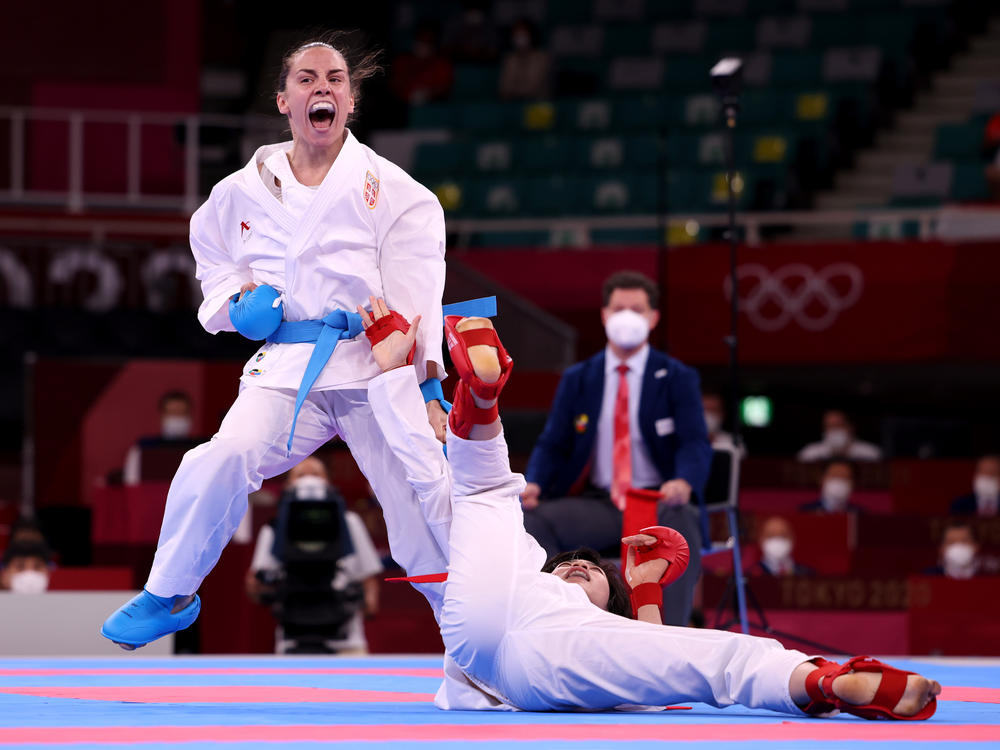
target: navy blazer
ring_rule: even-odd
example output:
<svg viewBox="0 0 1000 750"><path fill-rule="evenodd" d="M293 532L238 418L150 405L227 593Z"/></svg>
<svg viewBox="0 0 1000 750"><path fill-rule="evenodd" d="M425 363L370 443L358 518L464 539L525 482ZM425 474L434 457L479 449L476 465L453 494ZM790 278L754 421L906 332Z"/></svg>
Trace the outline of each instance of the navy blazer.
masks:
<svg viewBox="0 0 1000 750"><path fill-rule="evenodd" d="M643 377L638 411L639 429L652 461L665 481L678 478L686 480L700 499L713 457L707 434L697 371L664 353L651 348ZM603 399L605 380L605 350L569 368L560 381L546 425L533 450L525 472L526 480L540 485L542 498L565 497L587 467L592 456Z"/></svg>
<svg viewBox="0 0 1000 750"><path fill-rule="evenodd" d="M949 513L952 515L978 515L978 505L976 497L974 493L970 493L958 497L950 504Z"/></svg>

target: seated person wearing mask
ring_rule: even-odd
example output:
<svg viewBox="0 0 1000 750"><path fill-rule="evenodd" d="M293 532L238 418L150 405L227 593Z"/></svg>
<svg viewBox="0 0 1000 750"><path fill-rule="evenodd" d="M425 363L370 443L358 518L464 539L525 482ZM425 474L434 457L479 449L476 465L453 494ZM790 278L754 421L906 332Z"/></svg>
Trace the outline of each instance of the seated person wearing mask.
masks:
<svg viewBox="0 0 1000 750"><path fill-rule="evenodd" d="M808 576L814 574L813 570L796 562L792 555L794 548L794 532L788 520L779 516L772 516L765 520L761 526L758 539L762 557L749 571L751 575L760 575L780 577L789 576Z"/></svg>
<svg viewBox="0 0 1000 750"><path fill-rule="evenodd" d="M857 439L853 425L844 412L839 410L828 410L823 417L823 440L806 445L797 455L798 461L807 462L827 461L836 458L857 461L881 461L883 451L876 445Z"/></svg>
<svg viewBox="0 0 1000 750"><path fill-rule="evenodd" d="M184 391L174 390L161 395L158 406L161 427L159 435L143 436L128 450L122 472L122 482L126 485L137 485L143 480L142 454L144 450L173 446L178 449L177 462L179 463L181 452L194 447L201 441L192 435L192 403L190 397ZM161 479L169 477L155 477Z"/></svg>
<svg viewBox="0 0 1000 750"><path fill-rule="evenodd" d="M48 588L51 559L50 550L44 542L38 541L19 540L11 543L4 554L0 576L0 589L22 594L37 594L45 592Z"/></svg>
<svg viewBox="0 0 1000 750"><path fill-rule="evenodd" d="M951 521L945 527L939 552L939 565L924 571L930 575L942 575L952 579L963 580L976 576L980 571L979 547L970 524L964 521Z"/></svg>
<svg viewBox="0 0 1000 750"><path fill-rule="evenodd" d="M798 509L802 512L817 513L828 513L859 512L864 511L861 507L850 502L850 497L853 490L854 471L851 462L844 460L834 460L828 464L821 478L820 491L820 497L814 501L803 505Z"/></svg>
<svg viewBox="0 0 1000 750"><path fill-rule="evenodd" d="M960 496L953 501L950 507L950 515L989 517L998 516L998 499L1000 499L1000 456L994 455L987 455L980 458L977 462L973 478L972 493Z"/></svg>
<svg viewBox="0 0 1000 750"><path fill-rule="evenodd" d="M697 371L649 344L650 333L659 320L659 289L647 276L634 271L618 271L603 282L601 318L609 341L602 351L567 370L560 381L545 427L535 445L524 474L527 482L522 498L525 528L550 555L586 546L601 551L618 546L623 532L623 515L628 487L654 490L659 496L656 508L657 524L678 531L690 545L690 565L675 585L664 591L664 618L668 625L687 625L692 608L694 588L701 571L698 503L709 472L713 452L708 441Z"/></svg>
<svg viewBox="0 0 1000 750"><path fill-rule="evenodd" d="M362 654L368 652L363 623L363 616L372 617L378 612L379 588L378 576L384 569L363 521L357 514L345 508L344 519L350 542L347 553L337 561L337 575L330 585L336 590L344 590L348 584L358 583L362 586L363 602L354 613L343 632L343 637L326 642L329 648L339 654ZM262 572L276 573L282 569L282 562L274 555L275 539L275 521L261 527L252 560L245 579L247 594L257 604L271 591L258 574ZM325 465L316 456L310 456L291 469L286 482L286 493L317 500L331 493L343 507L343 501L336 489L330 485ZM277 642L281 647L283 635L279 632Z"/></svg>

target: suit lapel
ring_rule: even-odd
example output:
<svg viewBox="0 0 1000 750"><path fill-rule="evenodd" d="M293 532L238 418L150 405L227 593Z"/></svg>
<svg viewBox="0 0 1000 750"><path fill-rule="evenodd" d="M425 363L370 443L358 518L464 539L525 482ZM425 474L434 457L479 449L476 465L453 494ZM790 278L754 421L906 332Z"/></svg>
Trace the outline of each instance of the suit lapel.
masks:
<svg viewBox="0 0 1000 750"><path fill-rule="evenodd" d="M664 394L668 382L669 374L668 362L663 354L651 348L643 375L641 392L638 408L638 417L639 427L645 441L651 446L654 436L653 423L657 415L652 405L666 401Z"/></svg>

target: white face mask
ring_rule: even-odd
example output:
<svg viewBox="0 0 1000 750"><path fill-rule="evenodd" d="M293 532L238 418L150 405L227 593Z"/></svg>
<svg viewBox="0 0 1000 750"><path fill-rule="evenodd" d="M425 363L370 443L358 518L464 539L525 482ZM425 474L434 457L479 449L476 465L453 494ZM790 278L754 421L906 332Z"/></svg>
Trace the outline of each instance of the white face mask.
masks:
<svg viewBox="0 0 1000 750"><path fill-rule="evenodd" d="M25 570L12 575L10 581L10 588L13 593L24 594L37 594L44 593L47 589L49 578L48 574L44 572L33 570Z"/></svg>
<svg viewBox="0 0 1000 750"><path fill-rule="evenodd" d="M163 437L169 439L178 439L190 436L192 423L191 418L187 416L179 415L167 415L162 418L161 431Z"/></svg>
<svg viewBox="0 0 1000 750"><path fill-rule="evenodd" d="M944 549L943 559L945 574L953 578L970 578L974 572L975 546L964 542L958 542L949 545Z"/></svg>
<svg viewBox="0 0 1000 750"><path fill-rule="evenodd" d="M625 308L609 316L605 324L605 328L608 339L611 343L625 350L634 349L646 341L649 334L649 323L645 316Z"/></svg>
<svg viewBox="0 0 1000 750"><path fill-rule="evenodd" d="M984 475L978 475L974 478L973 485L973 491L976 496L986 499L996 500L1000 494L1000 481L995 477Z"/></svg>
<svg viewBox="0 0 1000 750"><path fill-rule="evenodd" d="M821 498L823 506L828 511L837 512L845 509L852 490L852 482L846 479L836 477L832 477L823 481L821 492Z"/></svg>
<svg viewBox="0 0 1000 750"><path fill-rule="evenodd" d="M763 554L767 561L782 562L789 558L793 547L792 541L787 537L777 536L764 539L761 545Z"/></svg>
<svg viewBox="0 0 1000 750"><path fill-rule="evenodd" d="M713 412L705 412L705 421L707 430L710 436L716 433L720 430L722 424L721 416Z"/></svg>
<svg viewBox="0 0 1000 750"><path fill-rule="evenodd" d="M296 497L301 500L321 500L326 498L328 487L327 482L321 477L313 475L307 475L301 477L294 482L293 486Z"/></svg>
<svg viewBox="0 0 1000 750"><path fill-rule="evenodd" d="M824 432L824 443L834 451L838 452L846 449L850 442L850 434L848 430L844 428L834 428Z"/></svg>

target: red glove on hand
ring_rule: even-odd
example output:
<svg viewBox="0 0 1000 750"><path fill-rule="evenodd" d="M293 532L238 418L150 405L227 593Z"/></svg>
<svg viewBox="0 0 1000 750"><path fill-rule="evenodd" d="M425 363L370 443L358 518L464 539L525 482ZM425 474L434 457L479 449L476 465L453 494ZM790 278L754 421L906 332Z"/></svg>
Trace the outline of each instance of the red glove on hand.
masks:
<svg viewBox="0 0 1000 750"><path fill-rule="evenodd" d="M689 545L681 534L673 529L660 526L654 526L641 529L640 533L651 535L657 538L657 543L646 546L636 548L636 564L659 558L667 561L669 565L659 582L659 586L666 586L673 582L683 574L687 567L690 559Z"/></svg>
<svg viewBox="0 0 1000 750"><path fill-rule="evenodd" d="M395 311L390 311L390 315L377 319L365 332L372 347L380 342L394 331L399 331L405 334L409 331L410 325L408 321L402 315ZM408 354L407 361L408 365L412 364L415 352L416 343Z"/></svg>

